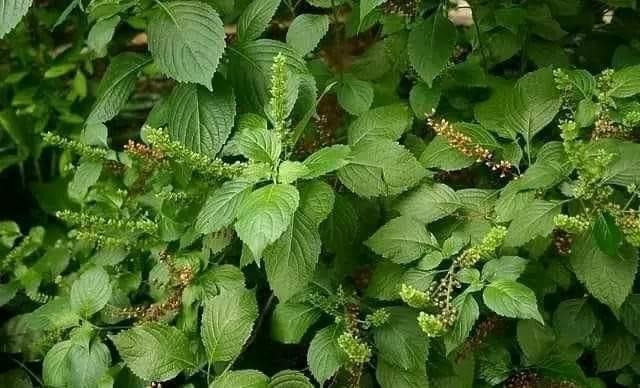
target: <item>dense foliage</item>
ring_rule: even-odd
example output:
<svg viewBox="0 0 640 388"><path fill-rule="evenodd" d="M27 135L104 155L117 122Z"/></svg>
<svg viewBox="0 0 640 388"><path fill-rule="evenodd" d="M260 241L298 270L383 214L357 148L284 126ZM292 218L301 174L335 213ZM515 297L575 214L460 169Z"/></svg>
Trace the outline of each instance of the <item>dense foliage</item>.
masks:
<svg viewBox="0 0 640 388"><path fill-rule="evenodd" d="M0 386L13 387L355 387L634 387L640 384L640 284L636 281L640 237L640 23L636 0L170 0L69 0L0 0L0 164L2 192L0 235Z"/></svg>

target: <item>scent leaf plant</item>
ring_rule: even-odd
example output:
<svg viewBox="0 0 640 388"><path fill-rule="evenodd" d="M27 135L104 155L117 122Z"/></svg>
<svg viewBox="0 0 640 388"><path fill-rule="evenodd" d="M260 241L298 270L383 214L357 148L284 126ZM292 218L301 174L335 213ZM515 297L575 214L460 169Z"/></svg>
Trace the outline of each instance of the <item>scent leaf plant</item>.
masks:
<svg viewBox="0 0 640 388"><path fill-rule="evenodd" d="M408 387L634 387L640 383L640 286L637 281L640 229L640 18L635 0L466 1L462 0L74 0L64 4L46 1L3 0L0 4L0 165L4 196L0 224L0 386L15 387Z"/></svg>

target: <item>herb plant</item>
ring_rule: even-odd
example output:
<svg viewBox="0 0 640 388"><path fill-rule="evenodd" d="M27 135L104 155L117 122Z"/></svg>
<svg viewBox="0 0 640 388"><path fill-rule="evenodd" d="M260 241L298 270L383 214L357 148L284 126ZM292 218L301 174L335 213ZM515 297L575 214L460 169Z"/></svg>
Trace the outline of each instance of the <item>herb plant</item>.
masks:
<svg viewBox="0 0 640 388"><path fill-rule="evenodd" d="M405 388L440 387L634 387L640 384L640 285L637 280L640 221L640 21L636 0L441 0L72 0L65 4L44 0L0 0L0 170L4 195L0 226L0 387L209 387L213 388L358 387Z"/></svg>

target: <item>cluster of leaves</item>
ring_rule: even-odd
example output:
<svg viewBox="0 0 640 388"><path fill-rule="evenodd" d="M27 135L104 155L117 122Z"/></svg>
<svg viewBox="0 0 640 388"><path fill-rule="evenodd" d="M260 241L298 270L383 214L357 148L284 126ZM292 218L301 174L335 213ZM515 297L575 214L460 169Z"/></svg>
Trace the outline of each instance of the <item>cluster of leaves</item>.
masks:
<svg viewBox="0 0 640 388"><path fill-rule="evenodd" d="M5 186L0 226L0 385L15 387L237 387L579 387L638 386L640 377L640 284L636 283L640 242L640 23L636 0L453 1L423 0L90 0L74 0L62 7L47 1L5 0L0 2L0 169Z"/></svg>

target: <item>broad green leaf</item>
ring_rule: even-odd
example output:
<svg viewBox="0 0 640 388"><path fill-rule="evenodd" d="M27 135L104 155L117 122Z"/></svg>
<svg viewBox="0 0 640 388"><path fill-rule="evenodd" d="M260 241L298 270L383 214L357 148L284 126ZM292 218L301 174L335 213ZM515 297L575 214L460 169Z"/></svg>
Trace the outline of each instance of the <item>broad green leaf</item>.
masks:
<svg viewBox="0 0 640 388"><path fill-rule="evenodd" d="M291 161L288 160L281 162L278 171L278 182L286 184L290 184L302 178L306 178L310 172L309 168L301 162L295 161Z"/></svg>
<svg viewBox="0 0 640 388"><path fill-rule="evenodd" d="M351 153L351 149L348 145L337 144L332 146L323 148L315 152L306 158L303 163L310 170L306 177L306 178L310 179L319 177L339 169L348 164L348 158Z"/></svg>
<svg viewBox="0 0 640 388"><path fill-rule="evenodd" d="M424 367L413 370L407 370L388 362L383 359L379 359L376 366L376 379L382 388L429 388L429 381Z"/></svg>
<svg viewBox="0 0 640 388"><path fill-rule="evenodd" d="M593 236L599 248L605 253L610 256L616 256L623 239L622 234L618 227L614 218L608 213L599 212L593 230Z"/></svg>
<svg viewBox="0 0 640 388"><path fill-rule="evenodd" d="M294 75L302 75L308 73L306 65L298 52L286 44L278 41L262 39L255 41L248 41L228 47L229 64L228 69L228 80L233 84L234 90L243 92L236 92L239 109L244 112L250 112L262 114L271 96L269 92L271 84L271 74L274 57L279 54L285 55L287 70ZM305 83L301 81L299 95L303 95L303 87ZM261 2L259 0L253 2Z"/></svg>
<svg viewBox="0 0 640 388"><path fill-rule="evenodd" d="M321 231L323 247L330 252L335 253L343 252L350 249L356 243L356 239L360 230L359 215L351 199L343 194L336 194L334 209L322 226Z"/></svg>
<svg viewBox="0 0 640 388"><path fill-rule="evenodd" d="M509 190L502 193L500 197L496 202L495 207L498 222L507 222L512 220L530 204L536 199L535 191L520 192L513 190Z"/></svg>
<svg viewBox="0 0 640 388"><path fill-rule="evenodd" d="M244 10L238 21L238 41L243 42L253 40L259 38L261 34L265 31L273 18L281 1L279 0L253 0Z"/></svg>
<svg viewBox="0 0 640 388"><path fill-rule="evenodd" d="M612 371L620 369L629 364L636 353L636 340L629 334L625 331L618 328L612 328L605 333L605 335L595 350L595 359L598 372Z"/></svg>
<svg viewBox="0 0 640 388"><path fill-rule="evenodd" d="M418 313L414 310L406 307L390 307L386 309L390 314L390 318L387 323L373 330L373 336L378 352L378 357L389 363L397 366L406 370L418 370L424 367L427 358L428 348L428 337L420 328L416 322Z"/></svg>
<svg viewBox="0 0 640 388"><path fill-rule="evenodd" d="M268 387L271 388L314 388L313 384L309 380L302 372L291 370L283 370L272 376L271 380Z"/></svg>
<svg viewBox="0 0 640 388"><path fill-rule="evenodd" d="M234 137L234 142L241 154L253 161L275 165L279 159L282 151L282 143L277 133L271 130L261 128L251 129L246 128Z"/></svg>
<svg viewBox="0 0 640 388"><path fill-rule="evenodd" d="M576 116L575 121L578 128L583 128L591 126L594 122L600 110L600 105L593 101L591 97L583 99L579 102L576 111Z"/></svg>
<svg viewBox="0 0 640 388"><path fill-rule="evenodd" d="M181 143L193 151L214 158L222 148L230 134L234 124L235 112L235 99L232 88L221 78L217 78L214 82L213 92L197 84L181 84L174 88L169 98L168 133L172 139Z"/></svg>
<svg viewBox="0 0 640 388"><path fill-rule="evenodd" d="M214 190L209 194L196 220L195 228L201 233L206 234L216 232L230 225L235 219L238 213L238 209L247 198L251 192L252 183L242 180L232 180L224 183L221 187Z"/></svg>
<svg viewBox="0 0 640 388"><path fill-rule="evenodd" d="M43 380L47 386L58 387L63 387L68 384L69 378L71 372L67 357L73 344L70 340L66 340L57 343L48 351L44 358L42 368Z"/></svg>
<svg viewBox="0 0 640 388"><path fill-rule="evenodd" d="M613 97L624 98L630 97L639 93L640 93L640 64L635 66L627 67L621 70L616 71L612 77L612 84L608 94Z"/></svg>
<svg viewBox="0 0 640 388"><path fill-rule="evenodd" d="M423 224L407 216L403 216L393 219L376 231L365 243L368 247L381 256L392 261L400 264L404 264L412 262L420 258L424 255L434 250L438 249L438 243L432 233L427 230Z"/></svg>
<svg viewBox="0 0 640 388"><path fill-rule="evenodd" d="M202 286L204 292L207 297L213 297L223 293L235 292L240 289L243 289L245 285L245 279L243 273L238 267L227 264L226 264L213 267L198 277L198 284Z"/></svg>
<svg viewBox="0 0 640 388"><path fill-rule="evenodd" d="M321 311L316 307L308 305L304 303L297 303L290 299L289 301L280 303L276 306L272 315L271 328L271 335L274 340L287 344L296 344L300 342L307 331L322 315Z"/></svg>
<svg viewBox="0 0 640 388"><path fill-rule="evenodd" d="M73 199L78 202L83 202L90 188L98 182L103 169L102 163L90 160L84 160L79 165L71 181L68 186L68 190L69 198Z"/></svg>
<svg viewBox="0 0 640 388"><path fill-rule="evenodd" d="M187 337L176 327L158 323L146 323L113 335L109 336L127 367L137 376L144 380L151 381L166 381L172 379L185 369L194 367L196 362Z"/></svg>
<svg viewBox="0 0 640 388"><path fill-rule="evenodd" d="M413 119L408 106L403 104L394 104L373 109L363 114L350 125L348 129L348 143L353 146L359 145L363 141L387 139L390 140L397 140L411 126Z"/></svg>
<svg viewBox="0 0 640 388"><path fill-rule="evenodd" d="M517 212L509 227L507 236L505 240L505 245L511 247L517 247L526 243L536 237L546 237L551 233L555 226L554 217L560 213L561 209L561 203L540 200L536 200Z"/></svg>
<svg viewBox="0 0 640 388"><path fill-rule="evenodd" d="M640 338L640 294L631 294L624 303L621 308L620 315L620 320L628 331L634 335L638 338Z"/></svg>
<svg viewBox="0 0 640 388"><path fill-rule="evenodd" d="M154 59L155 64L163 73L180 82L190 82L200 84L209 89L213 88L211 82L225 47L225 38L223 24L215 10L208 4L198 1L191 1L180 0L164 3L158 3L158 8L155 15L150 18L147 30L149 37L149 49Z"/></svg>
<svg viewBox="0 0 640 388"><path fill-rule="evenodd" d="M503 347L498 345L487 348L485 351L478 353L477 360L477 371L478 377L493 386L500 386L509 376L513 367L509 352Z"/></svg>
<svg viewBox="0 0 640 388"><path fill-rule="evenodd" d="M386 2L388 0L362 0L360 3L360 15L359 13L360 23L366 19L364 18L368 15L378 6Z"/></svg>
<svg viewBox="0 0 640 388"><path fill-rule="evenodd" d="M105 56L107 47L113 37L115 30L121 19L117 14L108 18L97 21L90 30L87 37L87 46L99 56Z"/></svg>
<svg viewBox="0 0 640 388"><path fill-rule="evenodd" d="M222 361L230 361L240 353L244 344L251 334L254 323L258 316L258 308L254 293L248 290L238 290L240 291L221 294L207 301L202 316L201 337L210 362Z"/></svg>
<svg viewBox="0 0 640 388"><path fill-rule="evenodd" d="M454 191L449 187L443 184L437 183L425 183L416 189L408 193L400 198L394 207L400 214L414 218L421 222L427 224L447 216L451 214L460 208L462 204Z"/></svg>
<svg viewBox="0 0 640 388"><path fill-rule="evenodd" d="M447 354L448 354L464 343L467 338L468 338L475 323L479 317L479 307L474 297L470 294L466 294L455 298L453 302L459 312L456 320L453 326L444 336L444 342Z"/></svg>
<svg viewBox="0 0 640 388"><path fill-rule="evenodd" d="M521 78L516 85L512 95L507 100L505 115L506 115L506 123L510 130L514 131L522 135L526 142L530 144L534 136L553 120L560 108L561 104L560 92L555 86L551 68L544 68L528 74Z"/></svg>
<svg viewBox="0 0 640 388"><path fill-rule="evenodd" d="M425 119L426 115L431 115L433 111L437 108L441 97L442 91L434 87L430 87L426 84L422 82L417 82L411 90L409 97L411 107L416 117L421 120Z"/></svg>
<svg viewBox="0 0 640 388"><path fill-rule="evenodd" d="M18 24L22 18L28 11L32 3L32 0L3 0L0 4L0 38L2 38Z"/></svg>
<svg viewBox="0 0 640 388"><path fill-rule="evenodd" d="M406 271L401 265L386 261L380 261L375 267L372 275L365 292L366 296L386 301L397 300L399 299L400 286L403 282L403 279Z"/></svg>
<svg viewBox="0 0 640 388"><path fill-rule="evenodd" d="M439 10L427 19L414 24L409 36L408 45L408 53L410 61L413 67L423 80L431 87L435 78L442 72L448 62L456 44L457 36L457 32L455 27Z"/></svg>
<svg viewBox="0 0 640 388"><path fill-rule="evenodd" d="M517 256L506 256L488 261L483 267L482 272L482 280L489 282L500 279L517 280L524 271L527 265L527 260Z"/></svg>
<svg viewBox="0 0 640 388"><path fill-rule="evenodd" d="M512 318L529 319L534 319L543 324L544 322L538 310L536 297L533 291L525 286L512 280L504 279L493 281L493 282L487 285L483 293L483 300L488 307L499 315Z"/></svg>
<svg viewBox="0 0 640 388"><path fill-rule="evenodd" d="M281 301L285 301L304 288L313 276L321 250L321 239L316 225L307 217L299 211L296 213L291 224L275 243L266 248L264 252L265 267L270 286Z"/></svg>
<svg viewBox="0 0 640 388"><path fill-rule="evenodd" d="M313 51L328 31L330 22L328 15L301 14L294 19L287 32L286 39L287 43L303 55L305 55Z"/></svg>
<svg viewBox="0 0 640 388"><path fill-rule="evenodd" d="M249 370L239 370L226 372L219 376L211 383L210 388L268 388L269 378L260 371L248 369Z"/></svg>
<svg viewBox="0 0 640 388"><path fill-rule="evenodd" d="M342 333L341 328L336 325L332 325L318 331L312 340L309 346L307 356L307 361L310 370L315 379L322 385L334 375L347 361L346 356L342 349L338 346L337 339Z"/></svg>
<svg viewBox="0 0 640 388"><path fill-rule="evenodd" d="M242 241L248 245L255 257L260 258L265 248L276 241L285 231L289 226L295 211L299 203L299 194L296 188L290 185L280 184L272 184L252 192L240 206L238 210L238 219L235 225L235 230Z"/></svg>
<svg viewBox="0 0 640 388"><path fill-rule="evenodd" d="M431 140L422 153L419 160L421 164L428 168L437 168L446 171L451 171L460 170L468 167L472 165L477 161L473 158L465 155L451 146L445 137L437 135Z"/></svg>
<svg viewBox="0 0 640 388"><path fill-rule="evenodd" d="M299 210L303 214L317 226L321 224L330 214L334 207L336 196L330 185L320 180L312 180L300 186L300 206Z"/></svg>
<svg viewBox="0 0 640 388"><path fill-rule="evenodd" d="M150 58L137 54L128 52L119 55L113 58L99 85L97 92L97 99L87 120L87 124L96 123L102 123L110 120L116 116L126 103L130 95L134 89L138 74L144 66L151 62Z"/></svg>
<svg viewBox="0 0 640 388"><path fill-rule="evenodd" d="M246 369L244 370L234 370L223 373L210 383L209 388L267 388L269 385L269 378L263 373L259 371L251 369Z"/></svg>
<svg viewBox="0 0 640 388"><path fill-rule="evenodd" d="M592 333L596 325L596 317L591 307L586 298L580 299L569 299L561 302L556 309L553 315L553 326L557 335L558 342L565 345L569 345L583 341L588 336Z"/></svg>
<svg viewBox="0 0 640 388"><path fill-rule="evenodd" d="M33 388L33 386L30 375L26 371L19 369L13 369L6 372L0 373L0 381L4 382L8 387L15 388Z"/></svg>
<svg viewBox="0 0 640 388"><path fill-rule="evenodd" d="M339 104L350 114L358 116L366 112L370 107L374 98L374 90L372 84L367 81L363 81L350 74L347 74L342 77L340 82L337 87L336 92Z"/></svg>
<svg viewBox="0 0 640 388"><path fill-rule="evenodd" d="M636 249L623 249L614 257L608 255L600 250L591 236L585 234L575 237L570 258L571 266L578 279L594 297L615 311L617 311L631 292L638 266L638 258Z"/></svg>
<svg viewBox="0 0 640 388"><path fill-rule="evenodd" d="M602 183L624 186L640 183L640 144L612 139L605 139L600 141L596 141L591 144L594 153L597 150L601 149L614 155L613 161L607 166L602 179Z"/></svg>
<svg viewBox="0 0 640 388"><path fill-rule="evenodd" d="M83 388L97 385L102 377L107 371L111 363L111 355L108 347L103 343L98 340L92 342L90 346L85 346L73 345L69 350L67 357L69 365L69 387L74 388Z"/></svg>
<svg viewBox="0 0 640 388"><path fill-rule="evenodd" d="M412 154L406 149L397 143L390 140L380 139L380 140L361 142L353 148L349 164L338 170L338 177L345 186L353 192L363 197L374 197L396 195L401 193L416 185L425 175L425 171Z"/></svg>
<svg viewBox="0 0 640 388"><path fill-rule="evenodd" d="M517 326L517 340L520 347L528 362L532 363L536 363L544 359L551 351L555 342L555 335L553 330L547 326L544 326L533 320L519 320Z"/></svg>
<svg viewBox="0 0 640 388"><path fill-rule="evenodd" d="M72 284L70 296L71 307L73 311L84 317L89 317L102 309L107 303L111 297L112 291L108 273L103 269L99 267L95 267L85 272Z"/></svg>

